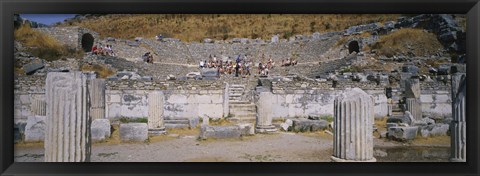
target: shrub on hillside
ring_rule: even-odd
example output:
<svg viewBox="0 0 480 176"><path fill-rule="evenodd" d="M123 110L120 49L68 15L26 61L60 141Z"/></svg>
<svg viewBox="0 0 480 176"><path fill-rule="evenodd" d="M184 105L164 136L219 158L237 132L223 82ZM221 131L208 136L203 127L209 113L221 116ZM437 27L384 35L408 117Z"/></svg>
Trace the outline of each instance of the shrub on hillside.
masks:
<svg viewBox="0 0 480 176"><path fill-rule="evenodd" d="M32 53L33 55L46 60L49 61L57 60L66 57L70 57L79 58L83 57L83 51L77 51L62 44L54 38L47 35L41 32L35 30L30 27L30 25L23 25L14 31L15 40L21 43L26 47L28 52Z"/></svg>

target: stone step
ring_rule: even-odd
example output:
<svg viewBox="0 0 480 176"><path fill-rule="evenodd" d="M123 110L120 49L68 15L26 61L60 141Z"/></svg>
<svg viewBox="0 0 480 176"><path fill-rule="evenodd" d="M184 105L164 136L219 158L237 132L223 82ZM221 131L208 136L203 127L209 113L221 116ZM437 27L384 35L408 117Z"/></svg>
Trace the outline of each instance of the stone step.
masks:
<svg viewBox="0 0 480 176"><path fill-rule="evenodd" d="M240 107L236 106L238 107L233 106L229 106L231 112L232 111L254 111L256 110L255 106L246 106Z"/></svg>
<svg viewBox="0 0 480 176"><path fill-rule="evenodd" d="M251 103L247 104L233 104L229 105L230 108L243 107L250 107L255 108L255 104Z"/></svg>
<svg viewBox="0 0 480 176"><path fill-rule="evenodd" d="M164 117L164 119L165 121L170 120L184 120L189 121L189 118L185 118L171 117Z"/></svg>
<svg viewBox="0 0 480 176"><path fill-rule="evenodd" d="M246 88L239 88L241 87L235 88L230 87L229 90L230 91L242 91Z"/></svg>
<svg viewBox="0 0 480 176"><path fill-rule="evenodd" d="M254 112L230 112L231 115L235 117L240 117L244 116L251 117L255 117L256 115L256 113Z"/></svg>
<svg viewBox="0 0 480 176"><path fill-rule="evenodd" d="M229 104L251 104L251 102L247 101L229 101Z"/></svg>
<svg viewBox="0 0 480 176"><path fill-rule="evenodd" d="M230 87L243 87L246 85L242 84L231 84Z"/></svg>
<svg viewBox="0 0 480 176"><path fill-rule="evenodd" d="M165 124L165 128L168 129L181 129L188 128L191 126L187 124Z"/></svg>
<svg viewBox="0 0 480 176"><path fill-rule="evenodd" d="M238 88L245 89L245 85L230 85L229 87L230 89L234 88Z"/></svg>
<svg viewBox="0 0 480 176"><path fill-rule="evenodd" d="M230 109L230 113L233 114L238 114L236 115L241 114L256 114L256 109Z"/></svg>
<svg viewBox="0 0 480 176"><path fill-rule="evenodd" d="M164 120L164 123L167 124L189 124L189 120Z"/></svg>
<svg viewBox="0 0 480 176"><path fill-rule="evenodd" d="M242 96L242 94L229 94L229 97L237 97Z"/></svg>

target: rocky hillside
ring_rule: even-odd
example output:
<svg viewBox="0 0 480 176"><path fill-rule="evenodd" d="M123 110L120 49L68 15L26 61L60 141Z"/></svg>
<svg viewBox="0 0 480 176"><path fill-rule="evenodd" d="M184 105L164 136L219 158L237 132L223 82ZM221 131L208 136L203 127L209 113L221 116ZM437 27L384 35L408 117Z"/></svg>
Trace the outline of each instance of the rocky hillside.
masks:
<svg viewBox="0 0 480 176"><path fill-rule="evenodd" d="M248 14L158 14L136 15L115 14L111 15L80 15L57 26L78 26L87 28L97 32L103 37L111 37L129 39L136 37L141 37L150 38L162 34L167 37L177 38L183 41L200 41L205 38L220 39L245 38L254 38L268 39L272 36L277 34L282 38L288 39L290 37L299 34L304 35L311 34L315 32L322 32L341 31L351 26L372 23L383 23L387 21L394 21L402 15L396 14L324 14L320 15L310 14L262 14L258 15Z"/></svg>

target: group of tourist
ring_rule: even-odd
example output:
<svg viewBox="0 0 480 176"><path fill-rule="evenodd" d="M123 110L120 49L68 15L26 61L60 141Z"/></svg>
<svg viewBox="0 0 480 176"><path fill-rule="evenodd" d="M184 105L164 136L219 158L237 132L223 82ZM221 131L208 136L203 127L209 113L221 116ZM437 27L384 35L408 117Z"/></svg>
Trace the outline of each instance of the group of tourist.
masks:
<svg viewBox="0 0 480 176"><path fill-rule="evenodd" d="M219 74L222 75L230 75L235 74L235 76L244 76L251 75L250 71L252 63L247 57L247 55L244 55L241 59L240 54L235 61L228 60L228 57L217 58L215 54L212 58L211 54L208 61L206 60L200 62L199 67L202 68L216 68Z"/></svg>
<svg viewBox="0 0 480 176"><path fill-rule="evenodd" d="M103 44L98 44L98 47L97 45L97 44L93 46L91 51L94 55L111 56L115 56L115 54L112 48L112 45L106 45L105 47L101 45Z"/></svg>
<svg viewBox="0 0 480 176"><path fill-rule="evenodd" d="M282 67L287 66L292 66L297 65L297 61L295 60L293 60L289 58L290 59L282 60L282 64L281 65Z"/></svg>
<svg viewBox="0 0 480 176"><path fill-rule="evenodd" d="M235 61L229 60L229 57L224 56L218 59L216 55L210 55L208 61L204 60L199 63L199 67L203 69L204 68L216 68L220 75L230 75L234 74L236 76L247 76L251 75L252 69L254 67L254 63L246 54L242 56L238 55ZM269 74L269 70L273 69L275 62L271 58L266 62L260 62L257 64L258 68L258 74L263 76L267 76Z"/></svg>

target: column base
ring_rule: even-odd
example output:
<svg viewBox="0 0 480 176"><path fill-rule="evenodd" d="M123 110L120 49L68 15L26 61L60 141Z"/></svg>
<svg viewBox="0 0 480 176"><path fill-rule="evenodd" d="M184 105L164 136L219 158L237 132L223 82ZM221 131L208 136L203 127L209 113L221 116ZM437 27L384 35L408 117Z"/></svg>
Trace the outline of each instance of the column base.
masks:
<svg viewBox="0 0 480 176"><path fill-rule="evenodd" d="M349 160L338 158L334 156L331 156L332 163L333 162L376 162L376 158L372 157L374 158L367 160Z"/></svg>
<svg viewBox="0 0 480 176"><path fill-rule="evenodd" d="M466 162L466 160L464 159L454 158L450 158L450 162Z"/></svg>
<svg viewBox="0 0 480 176"><path fill-rule="evenodd" d="M255 133L273 133L277 132L277 128L276 130L275 126L271 125L272 126L256 126L255 131Z"/></svg>
<svg viewBox="0 0 480 176"><path fill-rule="evenodd" d="M166 134L166 132L165 127L161 128L148 129L148 134L151 136L156 136L164 134Z"/></svg>

